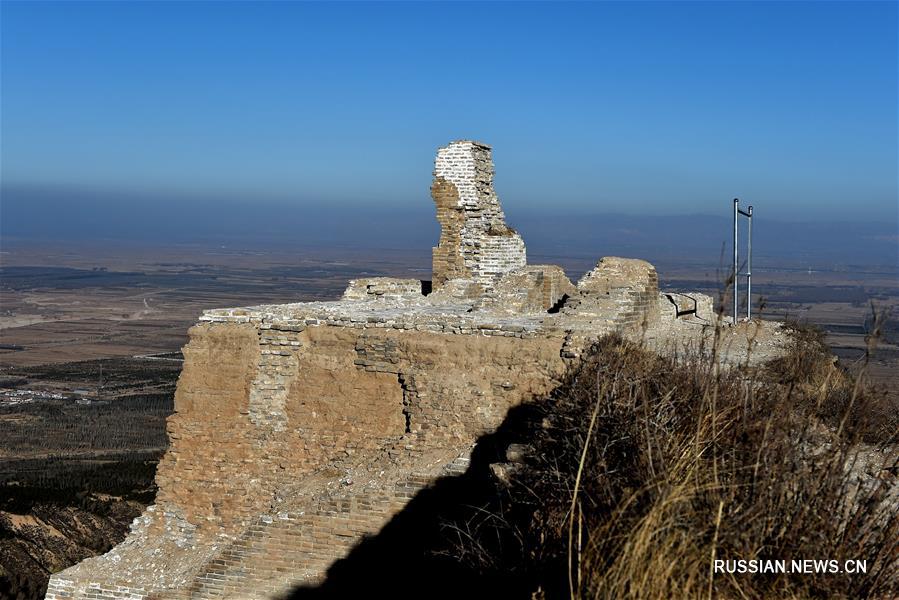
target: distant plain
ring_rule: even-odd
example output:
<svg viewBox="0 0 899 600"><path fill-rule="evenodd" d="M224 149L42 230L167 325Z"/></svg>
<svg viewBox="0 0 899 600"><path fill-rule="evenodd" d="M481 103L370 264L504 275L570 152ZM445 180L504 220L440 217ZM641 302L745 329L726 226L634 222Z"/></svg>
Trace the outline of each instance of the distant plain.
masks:
<svg viewBox="0 0 899 600"><path fill-rule="evenodd" d="M395 249L335 248L248 244L147 244L5 242L0 266L0 370L52 363L177 352L187 340L187 331L205 308L338 299L349 278L383 276L428 279L430 272L430 249ZM754 265L752 310L765 319L802 319L823 327L837 355L851 362L863 357L874 310L884 316L885 338L870 362L872 377L888 380L899 368L895 323L899 316L899 271L886 255L882 265L826 264L765 256ZM704 292L717 297L722 295L727 271L721 256L686 257L672 253L655 262L663 289ZM560 263L574 281L595 264L601 252L591 256L583 251L565 255L539 250L529 254L529 263Z"/></svg>

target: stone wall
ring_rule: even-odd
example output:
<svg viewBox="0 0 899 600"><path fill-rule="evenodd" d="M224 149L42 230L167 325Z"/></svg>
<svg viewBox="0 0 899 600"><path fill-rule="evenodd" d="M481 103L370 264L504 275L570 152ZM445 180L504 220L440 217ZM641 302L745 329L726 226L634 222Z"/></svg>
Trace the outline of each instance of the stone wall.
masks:
<svg viewBox="0 0 899 600"><path fill-rule="evenodd" d="M126 541L104 554L52 576L46 597L52 600L279 598L297 584L318 581L332 562L346 554L364 535L375 533L417 493L440 476L461 471L478 436L499 426L510 408L550 393L587 346L610 331L649 340L662 349L671 338L692 342L714 330L702 314L710 310L711 301L692 295L694 312L686 318L687 300L659 293L657 271L646 261L607 257L574 286L557 265L526 266L524 243L508 226L493 187L493 167L489 147L475 142L456 142L438 151L432 190L442 234L433 255L433 294L416 279L371 278L352 280L340 301L208 310L191 330L175 398L175 412L168 420L169 449L157 468L157 502L136 520Z"/></svg>
<svg viewBox="0 0 899 600"><path fill-rule="evenodd" d="M669 312L674 310L676 318L683 319L700 320L710 323L714 322L717 315L715 309L715 302L713 298L705 294L693 293L688 294L675 292L667 292L660 295L660 310Z"/></svg>
<svg viewBox="0 0 899 600"><path fill-rule="evenodd" d="M509 314L517 314L552 311L558 308L570 297L577 294L577 289L570 281L560 267L553 265L531 265L508 272L502 276L493 288L485 292L478 308Z"/></svg>
<svg viewBox="0 0 899 600"><path fill-rule="evenodd" d="M423 281L415 279L402 279L381 277L350 280L343 296L343 300L375 300L392 297L405 296L414 299L424 294Z"/></svg>
<svg viewBox="0 0 899 600"><path fill-rule="evenodd" d="M567 314L579 319L611 320L619 328L632 330L638 327L648 327L659 320L658 287L658 278L655 268L646 261L613 257L604 257L597 263L596 267L584 275L577 283L577 295L568 302L563 310Z"/></svg>
<svg viewBox="0 0 899 600"><path fill-rule="evenodd" d="M167 423L172 446L159 466L157 504L126 542L105 556L85 562L53 578L48 597L108 598L129 597L203 598L276 596L301 581L315 581L332 561L347 552L362 534L374 533L421 488L463 461L475 437L499 425L509 408L553 389L565 369L558 336L522 337L480 334L442 334L372 326L350 327L321 324L287 328L263 318L243 323L238 315L228 322L205 322L193 328L175 401L176 412ZM173 524L190 529L183 547L169 543L157 569L146 569L161 539L169 538ZM75 582L97 582L88 596Z"/></svg>

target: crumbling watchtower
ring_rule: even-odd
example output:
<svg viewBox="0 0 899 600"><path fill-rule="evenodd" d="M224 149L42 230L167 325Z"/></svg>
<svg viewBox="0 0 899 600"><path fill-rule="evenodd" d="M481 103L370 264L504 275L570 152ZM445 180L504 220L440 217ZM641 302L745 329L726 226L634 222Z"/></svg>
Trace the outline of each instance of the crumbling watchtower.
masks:
<svg viewBox="0 0 899 600"><path fill-rule="evenodd" d="M490 146L474 141L456 141L438 150L431 193L437 209L437 218L441 226L441 235L437 246L433 248L433 286L435 290L451 279L470 279L486 290L492 288L502 275L526 265L526 249L521 236L506 224L503 211L493 186L494 170Z"/></svg>

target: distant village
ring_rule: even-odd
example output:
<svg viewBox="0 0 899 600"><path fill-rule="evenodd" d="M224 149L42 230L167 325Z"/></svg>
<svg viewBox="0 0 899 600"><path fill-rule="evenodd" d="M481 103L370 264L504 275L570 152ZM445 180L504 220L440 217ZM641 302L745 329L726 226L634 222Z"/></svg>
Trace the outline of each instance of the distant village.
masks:
<svg viewBox="0 0 899 600"><path fill-rule="evenodd" d="M76 389L68 394L37 390L26 390L20 389L0 388L0 406L11 406L34 403L51 400L72 400L78 405L107 404L108 400L100 400L96 398L97 390L81 389Z"/></svg>

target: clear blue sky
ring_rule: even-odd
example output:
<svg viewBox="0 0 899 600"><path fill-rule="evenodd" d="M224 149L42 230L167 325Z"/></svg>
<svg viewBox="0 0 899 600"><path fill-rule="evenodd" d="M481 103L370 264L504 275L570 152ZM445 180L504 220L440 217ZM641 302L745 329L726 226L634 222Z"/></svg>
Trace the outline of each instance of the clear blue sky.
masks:
<svg viewBox="0 0 899 600"><path fill-rule="evenodd" d="M4 186L130 194L227 199L234 202L385 204L402 207L427 203L434 149L452 139L475 138L494 145L498 190L508 210L633 213L726 213L728 199L738 195L780 219L895 220L897 213L897 4L888 2L714 3L184 3L167 2L41 3L2 2L2 176ZM811 218L801 212L816 206Z"/></svg>

